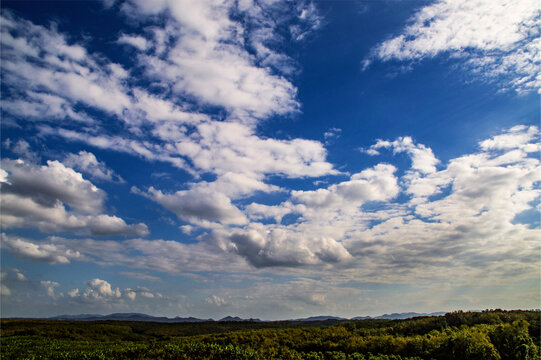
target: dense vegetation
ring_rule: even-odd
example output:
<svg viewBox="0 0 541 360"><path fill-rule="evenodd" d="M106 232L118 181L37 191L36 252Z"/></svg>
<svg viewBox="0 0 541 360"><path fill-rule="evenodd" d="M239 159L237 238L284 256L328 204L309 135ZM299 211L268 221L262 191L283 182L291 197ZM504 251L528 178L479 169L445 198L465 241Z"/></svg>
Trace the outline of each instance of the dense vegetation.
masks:
<svg viewBox="0 0 541 360"><path fill-rule="evenodd" d="M30 320L2 320L0 334L2 359L348 359L368 360L445 359L541 359L539 351L540 335L540 311L507 311L495 310L482 312L455 312L437 317L421 317L405 320L368 320L300 323L292 322L242 322L160 323L111 321L90 322Z"/></svg>

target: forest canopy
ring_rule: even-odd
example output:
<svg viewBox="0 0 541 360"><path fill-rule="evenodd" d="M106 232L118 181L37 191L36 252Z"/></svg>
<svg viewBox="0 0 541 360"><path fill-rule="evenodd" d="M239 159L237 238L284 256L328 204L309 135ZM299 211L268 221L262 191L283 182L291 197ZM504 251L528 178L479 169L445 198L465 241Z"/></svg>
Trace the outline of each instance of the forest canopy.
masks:
<svg viewBox="0 0 541 360"><path fill-rule="evenodd" d="M481 312L451 312L442 316L420 317L403 320L374 320L303 322L288 321L274 322L232 322L170 323L105 321L2 320L0 333L2 359L282 359L350 359L365 360L448 359L492 359L496 360L527 359L540 359L539 347L540 337L540 311L516 311L488 310Z"/></svg>

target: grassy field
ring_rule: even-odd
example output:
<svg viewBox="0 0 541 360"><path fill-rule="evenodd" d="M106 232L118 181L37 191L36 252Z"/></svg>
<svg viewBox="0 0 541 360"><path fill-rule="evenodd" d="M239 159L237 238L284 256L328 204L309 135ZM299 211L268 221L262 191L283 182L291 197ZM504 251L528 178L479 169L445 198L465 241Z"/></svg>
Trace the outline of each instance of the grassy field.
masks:
<svg viewBox="0 0 541 360"><path fill-rule="evenodd" d="M33 320L2 320L0 331L1 359L364 359L368 360L437 359L541 359L539 352L540 334L540 312L528 311L496 311L471 313L455 312L437 317L423 317L405 320L363 320L340 322L228 322L172 323L107 321L92 322Z"/></svg>

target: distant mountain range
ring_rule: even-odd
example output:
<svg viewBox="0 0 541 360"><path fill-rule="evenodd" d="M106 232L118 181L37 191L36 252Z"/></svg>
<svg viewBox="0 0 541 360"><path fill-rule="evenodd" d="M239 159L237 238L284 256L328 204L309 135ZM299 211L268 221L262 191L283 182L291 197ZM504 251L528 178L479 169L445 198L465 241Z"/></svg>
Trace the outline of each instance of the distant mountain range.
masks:
<svg viewBox="0 0 541 360"><path fill-rule="evenodd" d="M194 322L215 321L212 319L201 319L193 317L176 317L172 318L164 317L158 317L140 313L115 313L107 315L93 314L69 315L61 315L48 318L54 320L69 320L92 321L110 320L127 321L138 321L161 322Z"/></svg>
<svg viewBox="0 0 541 360"><path fill-rule="evenodd" d="M375 319L405 319L422 316L441 316L445 314L446 312L421 313L412 312L408 312L406 313L398 313L386 314L376 317L372 318ZM359 319L369 319L372 317L354 317L356 318L352 318L352 320Z"/></svg>
<svg viewBox="0 0 541 360"><path fill-rule="evenodd" d="M55 320L90 321L114 320L121 321L137 321L160 322L176 323L185 322L205 322L216 321L213 319L203 319L192 317L176 317L172 318L164 317L158 317L140 313L114 313L109 315L91 314L67 315L61 315L48 318L46 319ZM421 316L440 316L445 314L445 312L423 313L409 312L407 313L399 313L385 314L377 317L361 316L350 318L351 319L332 316L315 316L304 318L285 320L284 321L300 322L323 321L341 321L354 320L377 319L404 319ZM217 321L227 322L260 322L263 320L257 319L245 319L238 317L227 316Z"/></svg>
<svg viewBox="0 0 541 360"><path fill-rule="evenodd" d="M302 322L307 321L322 321L335 320L339 321L350 320L346 318L337 317L333 316L311 316L313 317L295 319L289 320L287 321L298 321Z"/></svg>

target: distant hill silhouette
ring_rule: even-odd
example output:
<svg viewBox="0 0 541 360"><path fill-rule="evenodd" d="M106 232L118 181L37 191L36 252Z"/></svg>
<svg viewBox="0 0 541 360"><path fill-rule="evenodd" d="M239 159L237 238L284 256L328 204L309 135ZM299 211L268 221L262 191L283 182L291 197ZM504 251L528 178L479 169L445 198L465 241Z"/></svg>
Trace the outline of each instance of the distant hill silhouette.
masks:
<svg viewBox="0 0 541 360"><path fill-rule="evenodd" d="M341 321L346 320L350 320L350 319L332 316L311 316L313 317L302 318L291 320L289 321L319 321L336 320Z"/></svg>
<svg viewBox="0 0 541 360"><path fill-rule="evenodd" d="M216 321L211 318L207 319L203 319L192 317L178 317L171 318L154 316L141 313L113 313L108 315L94 314L60 315L46 318L52 320L90 321L113 320L124 321L168 322L173 323L184 322L209 322ZM385 314L377 317L363 316L359 316L348 319L334 316L313 316L305 318L292 319L288 320L280 320L282 321L301 322L324 321L342 321L355 320L378 319L405 319L422 316L440 316L445 314L445 312L422 313L410 312L405 313L397 313ZM227 316L217 321L224 322L246 322L250 321L257 322L262 322L262 320L255 318L244 319L237 316ZM21 317L12 318L13 319L25 319ZM33 319L40 319L34 317Z"/></svg>

